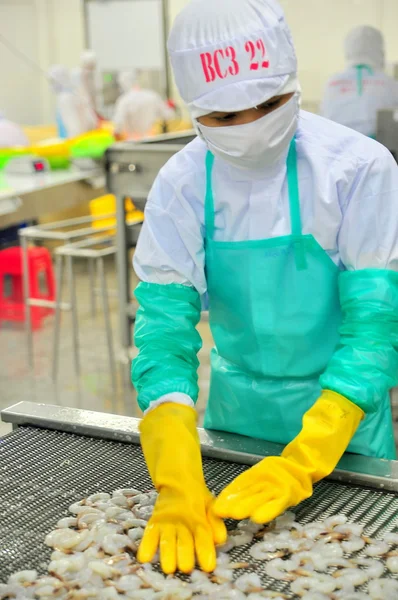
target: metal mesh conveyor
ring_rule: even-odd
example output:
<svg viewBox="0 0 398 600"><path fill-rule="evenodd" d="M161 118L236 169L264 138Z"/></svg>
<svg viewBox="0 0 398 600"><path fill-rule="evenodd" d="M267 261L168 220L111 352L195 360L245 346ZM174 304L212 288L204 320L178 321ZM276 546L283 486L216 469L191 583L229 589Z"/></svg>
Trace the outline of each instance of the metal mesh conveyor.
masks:
<svg viewBox="0 0 398 600"><path fill-rule="evenodd" d="M122 487L134 487L146 491L152 488L137 438L136 425L122 434L120 429L121 417L92 414L103 424L94 428L94 422L85 417L84 428L71 421L69 429L80 433L60 431L56 427L68 429L64 422L63 427L50 417L47 428L37 426L42 419L17 417L21 426L0 440L0 582L4 582L11 573L21 569L33 568L45 573L51 552L43 543L44 537L67 512L68 506L77 500L99 491L109 492ZM301 524L335 514L345 513L351 521L366 524L366 535L377 537L398 529L398 490L394 463L383 462L380 474L369 475L369 486L363 474L357 479L354 473L335 476L345 482L325 481L317 486L313 497L294 509ZM214 440L204 445L205 453L221 457L204 459L204 468L207 482L211 490L217 493L248 466L219 459L227 454L225 446L228 435L223 435L224 448L218 448ZM231 554L235 560L250 562L250 569L260 574L267 589L283 592L290 598L288 584L267 578L264 572L264 563L254 561L248 554L248 546L234 549ZM241 461L242 447L237 444L237 449L230 455ZM256 461L249 452L248 464ZM108 440L101 437L112 437L122 441ZM33 422L36 426L22 424L29 421ZM62 412L59 416L60 423L65 416ZM201 432L202 443L207 434ZM109 426L109 436L103 431ZM83 430L92 434L82 436Z"/></svg>

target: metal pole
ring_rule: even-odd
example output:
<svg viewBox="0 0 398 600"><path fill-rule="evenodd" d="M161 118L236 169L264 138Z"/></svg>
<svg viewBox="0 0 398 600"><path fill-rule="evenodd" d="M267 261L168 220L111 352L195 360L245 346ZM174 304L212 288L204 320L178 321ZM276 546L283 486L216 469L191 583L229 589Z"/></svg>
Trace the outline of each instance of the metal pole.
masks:
<svg viewBox="0 0 398 600"><path fill-rule="evenodd" d="M28 358L28 365L33 375L34 367L33 344L32 326L31 309L29 301L30 297L29 282L29 272L28 249L28 241L26 235L20 235L20 240L22 252L23 282L23 290L25 313L25 321L26 335Z"/></svg>
<svg viewBox="0 0 398 600"><path fill-rule="evenodd" d="M60 335L61 319L62 288L63 282L63 257L60 255L56 255L56 296L55 317L54 326L53 349L53 354L52 377L53 381L56 382L58 378L59 354Z"/></svg>
<svg viewBox="0 0 398 600"><path fill-rule="evenodd" d="M123 353L126 357L131 343L131 323L128 314L128 307L130 300L129 288L130 276L128 261L128 251L126 229L126 221L124 196L117 194L116 199L117 230L116 235L117 269L117 281L119 301L119 322L120 340Z"/></svg>
<svg viewBox="0 0 398 600"><path fill-rule="evenodd" d="M101 292L102 305L104 316L105 327L107 342L109 362L110 372L111 376L112 388L114 394L112 400L112 408L114 411L117 389L117 383L115 359L114 352L112 331L109 308L106 281L103 258L98 258L97 261L98 276Z"/></svg>
<svg viewBox="0 0 398 600"><path fill-rule="evenodd" d="M93 319L96 315L96 302L95 279L95 267L93 259L88 259L89 271L90 292L91 306L91 312Z"/></svg>
<svg viewBox="0 0 398 600"><path fill-rule="evenodd" d="M77 379L79 380L80 374L79 341L78 338L78 325L77 308L74 276L73 269L73 257L68 255L68 271L70 290L70 299L72 319L72 326L73 344L74 358L75 374Z"/></svg>
<svg viewBox="0 0 398 600"><path fill-rule="evenodd" d="M161 0L162 10L163 41L164 63L164 72L166 77L165 84L166 95L169 100L172 94L172 77L169 59L168 58L167 41L170 27L169 26L169 0Z"/></svg>

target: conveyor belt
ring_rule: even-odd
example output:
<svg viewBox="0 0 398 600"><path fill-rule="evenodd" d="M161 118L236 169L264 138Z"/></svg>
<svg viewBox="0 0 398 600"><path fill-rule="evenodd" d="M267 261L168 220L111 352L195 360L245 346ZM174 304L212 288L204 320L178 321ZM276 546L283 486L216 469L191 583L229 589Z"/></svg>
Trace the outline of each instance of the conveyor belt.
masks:
<svg viewBox="0 0 398 600"><path fill-rule="evenodd" d="M101 440L88 437L26 426L17 429L0 440L0 582L5 581L10 573L23 569L36 568L40 573L45 572L51 551L43 545L43 539L61 517L66 515L69 504L99 490L109 492L121 487L134 487L146 491L152 487L139 445ZM316 487L314 495L296 509L298 520L303 523L343 512L353 521L365 524L368 536L380 537L398 527L398 495L369 488L349 486L337 483L323 482ZM216 493L247 467L212 459L204 459L204 468L208 487ZM263 582L271 590L288 592L288 585L283 582L276 582L264 576L264 563L257 563L252 566L263 578ZM234 559L256 563L249 557L246 546L236 549L231 553Z"/></svg>

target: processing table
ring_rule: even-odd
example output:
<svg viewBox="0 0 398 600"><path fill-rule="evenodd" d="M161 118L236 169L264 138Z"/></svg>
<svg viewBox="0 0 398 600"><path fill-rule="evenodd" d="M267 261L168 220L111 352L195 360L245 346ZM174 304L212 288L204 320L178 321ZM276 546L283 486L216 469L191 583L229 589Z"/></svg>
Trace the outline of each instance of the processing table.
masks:
<svg viewBox="0 0 398 600"><path fill-rule="evenodd" d="M109 492L120 487L132 487L147 491L153 487L147 471L139 443L139 419L26 402L22 402L1 412L2 419L13 425L13 431L0 440L0 582L5 581L10 574L18 570L36 568L40 573L45 572L52 551L43 544L44 537L67 512L69 505L94 492ZM378 538L398 528L398 463L346 454L334 473L326 480L317 485L313 496L294 509L297 520L303 524L337 514L346 514L350 521L364 524L366 535ZM231 434L199 429L205 476L210 489L216 494L240 473L266 456L280 454L282 447L275 444ZM231 555L234 560L251 562L249 569L259 574L266 589L285 594L287 598L296 598L289 590L289 583L271 579L265 574L264 563L256 563L249 555L247 545L233 549Z"/></svg>

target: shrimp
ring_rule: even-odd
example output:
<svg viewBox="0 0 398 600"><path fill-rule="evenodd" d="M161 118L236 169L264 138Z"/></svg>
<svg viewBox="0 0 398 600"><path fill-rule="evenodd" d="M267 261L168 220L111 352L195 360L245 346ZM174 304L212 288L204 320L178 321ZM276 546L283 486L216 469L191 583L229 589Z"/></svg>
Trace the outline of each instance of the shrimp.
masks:
<svg viewBox="0 0 398 600"><path fill-rule="evenodd" d="M396 556L392 556L388 558L386 564L388 570L392 573L397 574L398 572L398 557Z"/></svg>
<svg viewBox="0 0 398 600"><path fill-rule="evenodd" d="M362 585L368 581L368 574L364 570L353 568L344 568L334 573L332 577L338 578L342 578L343 581L356 587Z"/></svg>
<svg viewBox="0 0 398 600"><path fill-rule="evenodd" d="M342 549L343 547L344 552L349 553L353 553L362 550L365 546L365 542L362 537L361 537L354 536L349 539L341 543Z"/></svg>
<svg viewBox="0 0 398 600"><path fill-rule="evenodd" d="M364 539L369 545L366 547L365 552L368 556L373 557L377 557L382 556L388 553L389 549L389 545L385 541L381 540L373 540L369 538Z"/></svg>
<svg viewBox="0 0 398 600"><path fill-rule="evenodd" d="M15 573L10 576L8 580L8 585L29 586L33 584L38 577L37 571L33 570L24 570Z"/></svg>
<svg viewBox="0 0 398 600"><path fill-rule="evenodd" d="M307 591L318 592L324 594L331 594L336 588L336 582L331 576L324 574L317 574L316 576L310 577L300 577L295 580L291 585L291 589L295 594L302 595Z"/></svg>
<svg viewBox="0 0 398 600"><path fill-rule="evenodd" d="M99 503L109 502L111 498L110 494L106 493L97 493L90 495L86 500L86 504L91 505L95 505Z"/></svg>
<svg viewBox="0 0 398 600"><path fill-rule="evenodd" d="M113 533L114 534L109 534L104 537L102 543L102 547L105 552L110 555L120 554L125 548L135 549L129 537L123 534Z"/></svg>
<svg viewBox="0 0 398 600"><path fill-rule="evenodd" d="M398 532L389 532L391 533L387 533L384 537L384 541L392 546L398 546Z"/></svg>
<svg viewBox="0 0 398 600"><path fill-rule="evenodd" d="M78 522L77 518L73 517L65 517L58 521L56 525L57 528L73 528L77 526Z"/></svg>
<svg viewBox="0 0 398 600"><path fill-rule="evenodd" d="M254 592L258 592L262 590L262 585L260 577L255 573L247 573L237 578L234 583L235 587L239 590L246 593Z"/></svg>
<svg viewBox="0 0 398 600"><path fill-rule="evenodd" d="M45 544L60 551L67 551L83 543L90 533L86 530L79 531L81 532L68 529L58 529L53 531L45 537Z"/></svg>
<svg viewBox="0 0 398 600"><path fill-rule="evenodd" d="M368 590L371 600L396 600L398 596L398 581L391 579L380 579L376 580L373 580L369 583Z"/></svg>
<svg viewBox="0 0 398 600"><path fill-rule="evenodd" d="M250 547L249 552L250 556L256 560L264 561L273 558L280 558L284 556L285 552L280 552L276 553L276 547L274 544L267 542L260 542Z"/></svg>
<svg viewBox="0 0 398 600"><path fill-rule="evenodd" d="M283 560L280 558L274 559L267 563L265 569L268 576L278 580L287 581L293 581L297 577L292 572L299 568L299 560L295 557L289 560Z"/></svg>
<svg viewBox="0 0 398 600"><path fill-rule="evenodd" d="M366 571L367 576L371 579L377 579L382 577L384 572L385 568L384 564L380 561L370 558L360 557L355 561L358 566L366 567Z"/></svg>

